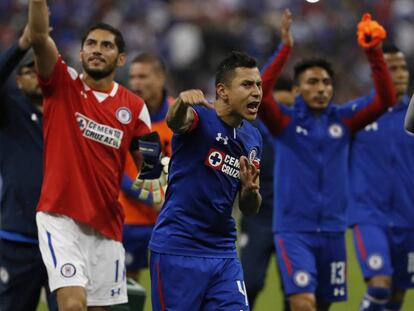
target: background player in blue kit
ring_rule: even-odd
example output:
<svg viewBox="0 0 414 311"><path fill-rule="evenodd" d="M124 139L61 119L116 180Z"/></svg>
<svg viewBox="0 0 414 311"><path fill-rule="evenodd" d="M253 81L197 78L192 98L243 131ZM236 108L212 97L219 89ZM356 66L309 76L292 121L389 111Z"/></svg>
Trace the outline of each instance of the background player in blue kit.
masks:
<svg viewBox="0 0 414 311"><path fill-rule="evenodd" d="M376 119L396 102L394 89L381 50L378 46L385 36L385 31L379 24L371 20L370 15L365 15L359 26L359 44L364 48L373 72L376 95L372 97L368 103L364 100L357 100L342 106L337 106L332 103L334 74L330 64L323 59L317 58L306 59L296 64L294 76L297 94L294 106L290 108L277 104L272 96L272 88L284 64L289 56L293 42L290 32L291 15L289 11L285 11L282 23L282 45L262 72L263 86L263 98L260 114L261 118L277 140L277 146L275 174L275 203L274 222L275 244L286 295L289 295L290 307L294 311L328 310L332 302L346 300L346 254L345 250L347 167L349 146L351 135Z"/></svg>
<svg viewBox="0 0 414 311"><path fill-rule="evenodd" d="M251 214L257 213L261 200L259 189L259 167L261 151L261 137L259 131L246 121L253 121L256 117L262 96L262 85L259 71L255 60L243 53L234 52L219 64L216 75L216 100L212 106L208 104L201 91L192 90L181 93L176 101L169 109L167 116L167 122L175 134L173 138L173 151L170 166L169 184L165 202L154 229L150 243L151 257L150 262L153 310L175 310L179 311L212 310L249 310L241 265L238 259L235 246L236 235L235 220L231 217L233 204L238 201L242 213Z"/></svg>
<svg viewBox="0 0 414 311"><path fill-rule="evenodd" d="M257 296L263 288L267 270L271 256L275 253L272 230L273 198L274 161L275 153L273 146L273 140L266 126L258 119L253 123L259 130L262 136L263 142L263 149L261 161L260 186L260 193L262 197L262 202L258 214L251 216L243 216L241 219L241 233L239 238L240 254L240 258L243 269L250 308L253 310ZM294 104L293 82L290 78L281 76L276 83L272 93L277 102L290 106ZM289 304L285 298L284 305L284 309L289 311Z"/></svg>
<svg viewBox="0 0 414 311"><path fill-rule="evenodd" d="M352 141L350 168L350 201L348 213L349 223L353 228L355 250L367 285L367 290L360 307L361 311L401 310L405 290L414 287L414 184L412 177L414 173L414 140L404 129L403 124L409 101L407 94L409 79L409 74L404 54L395 46L390 44L385 44L383 49L385 61L391 74L398 101L398 104L373 123L366 126L364 130L356 133ZM367 96L367 102L373 96Z"/></svg>

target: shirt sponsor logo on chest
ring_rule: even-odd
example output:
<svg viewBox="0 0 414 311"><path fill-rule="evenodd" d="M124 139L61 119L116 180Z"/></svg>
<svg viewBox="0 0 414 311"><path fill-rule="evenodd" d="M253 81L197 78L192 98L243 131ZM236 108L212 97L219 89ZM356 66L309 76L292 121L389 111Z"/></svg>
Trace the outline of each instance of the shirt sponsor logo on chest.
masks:
<svg viewBox="0 0 414 311"><path fill-rule="evenodd" d="M205 165L211 168L222 172L234 178L239 178L240 164L238 159L232 156L227 154L224 152L214 148L211 148L209 151L205 160Z"/></svg>
<svg viewBox="0 0 414 311"><path fill-rule="evenodd" d="M118 149L120 148L123 136L123 131L97 122L91 119L80 113L76 112L75 114L76 120L84 137L91 140L95 141L108 146Z"/></svg>

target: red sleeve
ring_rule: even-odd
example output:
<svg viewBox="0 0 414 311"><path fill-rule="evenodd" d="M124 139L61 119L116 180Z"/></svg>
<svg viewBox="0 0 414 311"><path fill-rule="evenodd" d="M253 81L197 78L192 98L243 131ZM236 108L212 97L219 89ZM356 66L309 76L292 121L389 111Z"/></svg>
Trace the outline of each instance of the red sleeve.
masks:
<svg viewBox="0 0 414 311"><path fill-rule="evenodd" d="M65 63L60 56L59 57L55 65L52 73L50 77L46 79L44 79L38 75L39 84L41 88L44 97L48 97L52 95L59 87L59 85L62 85L65 78L69 75L73 77L72 79L75 80L78 75L74 69L70 72L68 67Z"/></svg>
<svg viewBox="0 0 414 311"><path fill-rule="evenodd" d="M391 107L395 105L397 101L396 92L386 64L383 57L382 49L376 48L365 51L371 67L375 89L375 96L369 104L362 109L358 111L348 118L344 118L343 121L350 129L352 133L357 131L363 128L367 125L373 122Z"/></svg>
<svg viewBox="0 0 414 311"><path fill-rule="evenodd" d="M291 47L287 45L282 45L280 49L273 55L270 60L265 66L262 71L262 82L263 96L261 105L259 111L259 116L272 134L276 136L281 133L284 128L288 125L291 119L289 116L283 114L282 110L278 103L274 100L273 93L273 88L275 83L290 55L291 51Z"/></svg>
<svg viewBox="0 0 414 311"><path fill-rule="evenodd" d="M192 123L190 127L187 131L187 133L188 133L194 130L197 126L199 121L199 117L196 111L197 110L195 110L191 108L193 112L193 116L194 116Z"/></svg>

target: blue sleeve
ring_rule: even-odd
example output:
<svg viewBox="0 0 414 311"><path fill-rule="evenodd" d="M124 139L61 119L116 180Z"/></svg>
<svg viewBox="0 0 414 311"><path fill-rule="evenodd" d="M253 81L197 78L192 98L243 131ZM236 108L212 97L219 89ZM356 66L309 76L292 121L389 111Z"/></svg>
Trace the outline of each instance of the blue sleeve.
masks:
<svg viewBox="0 0 414 311"><path fill-rule="evenodd" d="M121 188L124 193L128 196L138 201L142 202L146 204L151 205L153 204L153 198L151 193L149 194L147 199L143 200L139 199L139 196L141 192L141 189L132 189L133 182L134 181L130 178L125 174L124 173L121 183Z"/></svg>

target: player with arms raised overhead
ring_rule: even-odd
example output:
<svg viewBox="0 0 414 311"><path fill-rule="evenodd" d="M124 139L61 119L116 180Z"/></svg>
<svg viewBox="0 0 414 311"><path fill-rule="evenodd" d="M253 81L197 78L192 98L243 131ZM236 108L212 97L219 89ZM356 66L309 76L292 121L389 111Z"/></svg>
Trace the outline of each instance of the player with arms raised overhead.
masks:
<svg viewBox="0 0 414 311"><path fill-rule="evenodd" d="M43 259L47 268L51 290L56 290L59 310L108 310L107 306L127 302L126 284L124 270L124 251L121 241L123 213L117 199L126 155L131 150L138 166L142 160L137 148L136 138L150 131L150 122L148 110L140 98L113 81L115 70L125 62L124 43L121 33L110 25L99 24L90 28L82 39L80 58L84 72L79 74L63 62L53 41L48 35L48 8L45 0L31 0L29 6L29 26L31 42L35 52L35 61L44 97L44 180L38 207L37 222L39 230L39 241Z"/></svg>
<svg viewBox="0 0 414 311"><path fill-rule="evenodd" d="M261 198L259 191L259 165L262 146L260 134L249 122L255 119L262 96L260 73L255 60L243 53L234 52L219 64L216 75L216 100L213 105L208 104L201 91L193 90L182 92L168 111L167 122L175 134L173 138L173 152L169 170L170 174L165 203L157 220L150 243L151 256L150 263L152 286L152 298L153 310L175 310L179 311L210 310L249 310L241 265L237 257L235 244L236 236L235 220L231 217L233 204L237 201L242 212L248 214L255 214L260 206Z"/></svg>
<svg viewBox="0 0 414 311"><path fill-rule="evenodd" d="M346 300L346 254L345 250L347 166L350 140L351 135L376 119L396 102L395 92L379 45L385 36L385 30L376 22L372 21L369 15L365 15L358 27L359 43L365 50L372 70L376 94L367 102L363 98L338 107L331 102L334 90L333 83L334 75L330 64L323 59L315 58L304 60L296 65L294 77L298 96L292 109L275 102L272 92L275 81L290 53L293 43L290 31L291 15L288 10L283 15L282 30L283 44L262 72L263 86L263 100L260 112L260 116L277 141L275 177L275 207L274 220L275 244L286 294L289 298L291 309L297 311L328 310L332 302Z"/></svg>

